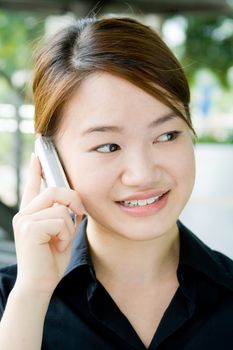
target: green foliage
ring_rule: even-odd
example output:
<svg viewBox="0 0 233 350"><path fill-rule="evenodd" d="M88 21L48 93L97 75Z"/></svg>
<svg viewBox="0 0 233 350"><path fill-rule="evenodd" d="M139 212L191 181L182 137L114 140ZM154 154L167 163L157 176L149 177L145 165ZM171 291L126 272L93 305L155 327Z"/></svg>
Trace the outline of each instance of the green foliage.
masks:
<svg viewBox="0 0 233 350"><path fill-rule="evenodd" d="M35 39L42 35L43 35L44 25L40 18L35 15L23 13L13 12L0 11L0 70L4 72L6 76L11 76L16 70L25 69L30 69L31 67L32 46Z"/></svg>
<svg viewBox="0 0 233 350"><path fill-rule="evenodd" d="M208 135L199 137L197 141L197 143L203 143L226 144L233 144L233 133L229 134L227 138L223 140L220 140L216 137L212 135Z"/></svg>
<svg viewBox="0 0 233 350"><path fill-rule="evenodd" d="M227 78L228 69L233 66L233 17L222 16L218 16L187 16L187 22L186 41L183 59L184 63L187 67L187 74L191 82L192 81L197 70L205 68L212 70L217 77L222 86L227 88L229 85Z"/></svg>

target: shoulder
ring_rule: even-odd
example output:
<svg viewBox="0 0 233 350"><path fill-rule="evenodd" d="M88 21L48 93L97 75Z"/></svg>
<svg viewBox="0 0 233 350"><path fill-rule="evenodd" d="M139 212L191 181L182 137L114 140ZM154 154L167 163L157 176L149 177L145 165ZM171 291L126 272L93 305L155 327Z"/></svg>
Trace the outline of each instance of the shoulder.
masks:
<svg viewBox="0 0 233 350"><path fill-rule="evenodd" d="M17 265L12 265L0 269L0 319L5 307L8 297L15 283L17 272Z"/></svg>
<svg viewBox="0 0 233 350"><path fill-rule="evenodd" d="M180 264L190 267L195 270L202 274L206 279L213 282L219 286L224 288L233 293L233 260L227 256L222 253L212 249L208 246L202 241L192 232L179 221L178 225L180 233Z"/></svg>
<svg viewBox="0 0 233 350"><path fill-rule="evenodd" d="M233 279L233 260L227 256L220 252L213 250L211 250L212 253L215 258L215 259L221 267L225 274L226 274L231 278Z"/></svg>

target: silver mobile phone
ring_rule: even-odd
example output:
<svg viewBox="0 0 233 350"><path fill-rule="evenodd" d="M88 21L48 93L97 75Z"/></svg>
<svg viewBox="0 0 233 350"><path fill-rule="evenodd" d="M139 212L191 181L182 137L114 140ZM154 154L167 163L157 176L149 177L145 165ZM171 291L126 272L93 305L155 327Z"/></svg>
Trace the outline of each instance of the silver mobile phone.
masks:
<svg viewBox="0 0 233 350"><path fill-rule="evenodd" d="M65 187L70 188L64 171L60 162L58 154L54 145L50 138L39 135L35 141L35 153L39 158L41 164L42 170L42 178L46 187ZM71 218L75 224L75 215L72 210L68 208Z"/></svg>

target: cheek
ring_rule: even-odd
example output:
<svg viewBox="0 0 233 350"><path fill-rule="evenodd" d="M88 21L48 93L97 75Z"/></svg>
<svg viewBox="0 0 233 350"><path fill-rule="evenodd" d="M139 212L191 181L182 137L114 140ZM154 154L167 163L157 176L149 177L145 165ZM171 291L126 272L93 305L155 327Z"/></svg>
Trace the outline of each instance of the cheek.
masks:
<svg viewBox="0 0 233 350"><path fill-rule="evenodd" d="M114 185L114 171L108 167L102 167L99 163L92 159L86 159L90 157L77 156L76 164L71 167L69 172L71 176L73 188L79 192L83 200L90 202L102 199L100 198L108 195Z"/></svg>
<svg viewBox="0 0 233 350"><path fill-rule="evenodd" d="M193 146L191 146L186 148L186 151L182 153L182 155L179 160L179 164L177 164L177 176L180 181L181 186L183 186L186 191L191 192L193 188L195 180L195 159Z"/></svg>

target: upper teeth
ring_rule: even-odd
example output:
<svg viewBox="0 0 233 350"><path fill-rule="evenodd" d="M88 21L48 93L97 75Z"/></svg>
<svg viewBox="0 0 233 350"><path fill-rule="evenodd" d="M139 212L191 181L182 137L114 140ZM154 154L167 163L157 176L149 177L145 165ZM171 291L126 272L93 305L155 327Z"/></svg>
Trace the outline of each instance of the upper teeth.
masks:
<svg viewBox="0 0 233 350"><path fill-rule="evenodd" d="M160 196L153 197L146 199L142 200L138 200L126 201L120 202L125 206L131 206L129 207L136 206L144 206L148 204L150 204L160 199L162 195Z"/></svg>

